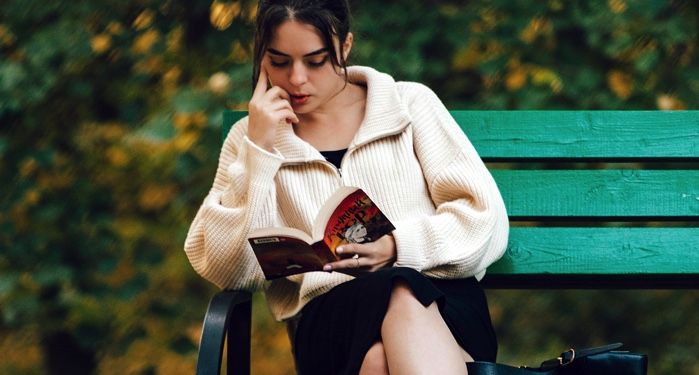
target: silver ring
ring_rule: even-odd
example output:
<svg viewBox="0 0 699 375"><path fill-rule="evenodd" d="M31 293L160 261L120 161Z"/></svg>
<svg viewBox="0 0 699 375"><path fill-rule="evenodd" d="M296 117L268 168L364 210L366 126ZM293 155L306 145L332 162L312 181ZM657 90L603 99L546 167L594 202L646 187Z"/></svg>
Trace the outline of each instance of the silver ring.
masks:
<svg viewBox="0 0 699 375"><path fill-rule="evenodd" d="M360 267L359 260L359 255L357 254L353 254L355 255L351 258L354 259L356 262L356 268L359 268Z"/></svg>

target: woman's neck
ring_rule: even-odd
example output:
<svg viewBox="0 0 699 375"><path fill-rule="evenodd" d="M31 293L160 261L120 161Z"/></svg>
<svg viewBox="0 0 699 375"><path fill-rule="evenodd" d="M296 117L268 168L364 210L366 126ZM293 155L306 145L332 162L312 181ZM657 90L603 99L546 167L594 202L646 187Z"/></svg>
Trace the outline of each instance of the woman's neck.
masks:
<svg viewBox="0 0 699 375"><path fill-rule="evenodd" d="M300 122L294 126L295 133L302 139L306 141L320 151L342 149L347 147L354 137L364 117L366 98L366 88L349 82L328 105L313 112L299 115Z"/></svg>

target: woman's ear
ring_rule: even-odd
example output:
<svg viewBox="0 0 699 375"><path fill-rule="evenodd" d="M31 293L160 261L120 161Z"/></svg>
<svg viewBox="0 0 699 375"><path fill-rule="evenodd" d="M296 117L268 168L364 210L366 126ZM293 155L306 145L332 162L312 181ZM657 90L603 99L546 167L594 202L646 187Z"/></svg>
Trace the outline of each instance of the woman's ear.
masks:
<svg viewBox="0 0 699 375"><path fill-rule="evenodd" d="M348 32L347 36L344 43L343 44L343 60L346 61L347 59L353 44L353 34L350 32Z"/></svg>

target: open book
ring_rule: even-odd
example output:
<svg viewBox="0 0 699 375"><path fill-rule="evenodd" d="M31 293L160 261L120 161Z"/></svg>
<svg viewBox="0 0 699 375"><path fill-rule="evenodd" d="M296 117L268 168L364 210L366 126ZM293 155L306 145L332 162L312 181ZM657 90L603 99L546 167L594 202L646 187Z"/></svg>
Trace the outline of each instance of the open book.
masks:
<svg viewBox="0 0 699 375"><path fill-rule="evenodd" d="M314 222L311 235L298 229L283 227L265 228L253 230L248 236L248 240L267 280L312 271L321 271L325 264L341 259L334 251L340 244L372 242L396 229L377 206L362 189L354 187L341 187L322 206Z"/></svg>

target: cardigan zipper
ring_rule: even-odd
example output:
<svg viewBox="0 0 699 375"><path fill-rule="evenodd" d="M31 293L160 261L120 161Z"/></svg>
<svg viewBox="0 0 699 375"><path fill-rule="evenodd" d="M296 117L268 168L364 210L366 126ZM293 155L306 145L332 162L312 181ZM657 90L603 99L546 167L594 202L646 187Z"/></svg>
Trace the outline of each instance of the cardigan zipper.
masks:
<svg viewBox="0 0 699 375"><path fill-rule="evenodd" d="M330 162L326 160L320 160L321 163L325 164L335 170L338 174L340 178L341 183L342 181L342 176L343 178L342 172L342 168L339 168Z"/></svg>

